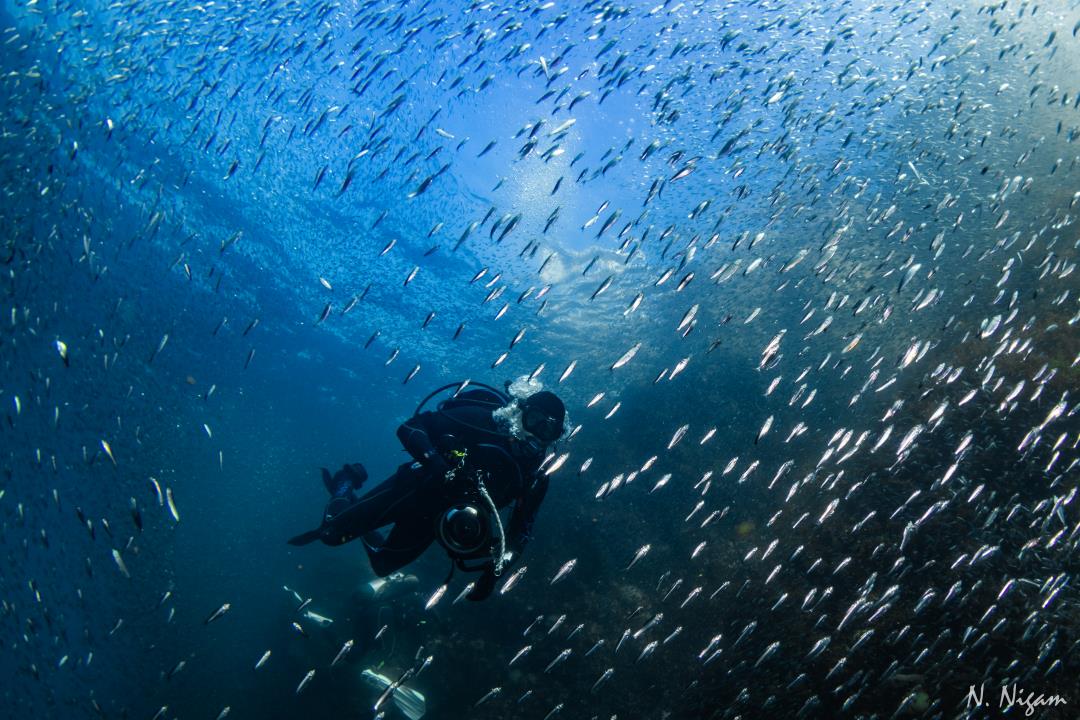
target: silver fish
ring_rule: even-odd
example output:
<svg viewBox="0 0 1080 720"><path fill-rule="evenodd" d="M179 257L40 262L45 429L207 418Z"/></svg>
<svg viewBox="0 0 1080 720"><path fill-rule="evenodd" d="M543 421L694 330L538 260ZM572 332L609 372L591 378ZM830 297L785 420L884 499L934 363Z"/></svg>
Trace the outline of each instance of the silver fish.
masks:
<svg viewBox="0 0 1080 720"><path fill-rule="evenodd" d="M216 610L203 621L207 625L219 619L231 609L231 603L225 603Z"/></svg>
<svg viewBox="0 0 1080 720"><path fill-rule="evenodd" d="M349 638L343 645L332 661L330 666L333 667L337 665L350 652L354 645L354 641Z"/></svg>
<svg viewBox="0 0 1080 720"><path fill-rule="evenodd" d="M552 579L549 584L553 585L563 579L576 567L577 560L576 558L568 561L563 564Z"/></svg>
<svg viewBox="0 0 1080 720"><path fill-rule="evenodd" d="M633 558L623 571L627 571L636 565L651 549L651 544L645 544L637 550Z"/></svg>
<svg viewBox="0 0 1080 720"><path fill-rule="evenodd" d="M298 685L295 691L295 694L300 694L303 690L311 681L315 675L315 670L311 668L305 675Z"/></svg>

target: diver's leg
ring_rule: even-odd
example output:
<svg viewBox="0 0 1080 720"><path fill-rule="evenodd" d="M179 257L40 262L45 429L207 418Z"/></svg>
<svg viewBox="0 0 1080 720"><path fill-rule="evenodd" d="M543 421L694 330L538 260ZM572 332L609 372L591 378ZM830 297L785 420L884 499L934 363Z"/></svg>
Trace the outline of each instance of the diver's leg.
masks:
<svg viewBox="0 0 1080 720"><path fill-rule="evenodd" d="M373 570L379 577L384 577L415 561L434 542L434 520L426 511L409 517L403 517L395 524L388 537L380 542L373 534L365 535L364 544Z"/></svg>
<svg viewBox="0 0 1080 720"><path fill-rule="evenodd" d="M304 545L317 540L333 546L340 545L394 521L395 509L408 502L418 488L414 479L399 469L397 473L356 501L340 496L332 498L325 511L323 521L319 528L291 539L289 543L295 545Z"/></svg>
<svg viewBox="0 0 1080 720"><path fill-rule="evenodd" d="M327 507L327 511L323 524L322 541L329 545L340 545L393 522L397 508L412 503L417 489L408 479L396 474L382 484L354 502L343 507L339 504L335 508L336 497Z"/></svg>

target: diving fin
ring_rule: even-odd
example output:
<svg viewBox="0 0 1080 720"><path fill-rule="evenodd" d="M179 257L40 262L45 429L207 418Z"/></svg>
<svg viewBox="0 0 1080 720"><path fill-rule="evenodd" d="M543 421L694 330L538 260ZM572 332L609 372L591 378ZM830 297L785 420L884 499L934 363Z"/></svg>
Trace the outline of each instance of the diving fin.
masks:
<svg viewBox="0 0 1080 720"><path fill-rule="evenodd" d="M289 545L298 546L303 546L320 539L322 532L322 528L317 528L292 538L287 541Z"/></svg>
<svg viewBox="0 0 1080 720"><path fill-rule="evenodd" d="M346 464L332 476L326 467L321 468L322 481L328 493L333 497L348 495L361 488L368 478L368 473L362 464L358 463Z"/></svg>
<svg viewBox="0 0 1080 720"><path fill-rule="evenodd" d="M380 674L371 669L364 669L361 676L377 690L381 691L385 697L387 692L391 692L394 705L410 720L420 720L426 712L426 700L424 695L416 690L405 686L393 681L388 677Z"/></svg>
<svg viewBox="0 0 1080 720"><path fill-rule="evenodd" d="M365 467L360 463L353 463L344 465L343 469L350 477L353 489L358 491L368 479L368 473Z"/></svg>

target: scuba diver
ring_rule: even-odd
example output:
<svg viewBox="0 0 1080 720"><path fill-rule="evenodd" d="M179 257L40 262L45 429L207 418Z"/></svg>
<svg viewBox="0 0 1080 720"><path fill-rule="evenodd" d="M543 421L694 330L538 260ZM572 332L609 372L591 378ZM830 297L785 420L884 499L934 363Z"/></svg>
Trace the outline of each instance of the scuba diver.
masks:
<svg viewBox="0 0 1080 720"><path fill-rule="evenodd" d="M415 461L402 464L392 476L361 497L356 495L367 479L367 473L361 464L347 464L333 476L323 467L322 477L330 496L320 527L288 540L297 547L318 540L333 547L361 537L374 573L384 578L417 559L436 539L444 547L457 569L482 572L467 597L471 600L483 600L492 592L497 578L522 555L549 481L539 468L550 446L565 434L569 425L563 402L552 392L541 390L538 382L524 378L505 385L507 393L481 383L452 383L434 391L421 401L414 415L396 429L399 440ZM427 402L439 393L456 388L454 395L439 402L434 411L422 411ZM504 528L498 510L513 504L508 527ZM385 536L378 530L392 523L392 530Z"/></svg>

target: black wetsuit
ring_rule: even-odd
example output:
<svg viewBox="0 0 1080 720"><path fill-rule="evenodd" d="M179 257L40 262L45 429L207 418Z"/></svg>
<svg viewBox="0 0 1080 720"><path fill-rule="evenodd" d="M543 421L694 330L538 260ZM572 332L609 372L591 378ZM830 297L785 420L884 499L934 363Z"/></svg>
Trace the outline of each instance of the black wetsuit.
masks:
<svg viewBox="0 0 1080 720"><path fill-rule="evenodd" d="M486 489L498 509L515 504L506 531L506 546L517 559L531 536L533 522L547 489L547 477L537 471L545 450L540 444L517 440L497 425L491 413L508 402L493 391L474 388L442 402L436 411L418 413L397 429L398 439L417 462L405 463L391 477L341 511L329 515L318 530L293 540L321 540L327 545L339 545L362 536L375 574L385 576L416 560L436 539L436 524L444 512L474 488L476 471L484 471ZM481 599L491 593L495 580L493 563L489 560L469 599ZM393 528L385 539L373 532L392 523ZM454 480L448 482L444 472L453 467ZM455 456L452 451L464 452L464 457Z"/></svg>

